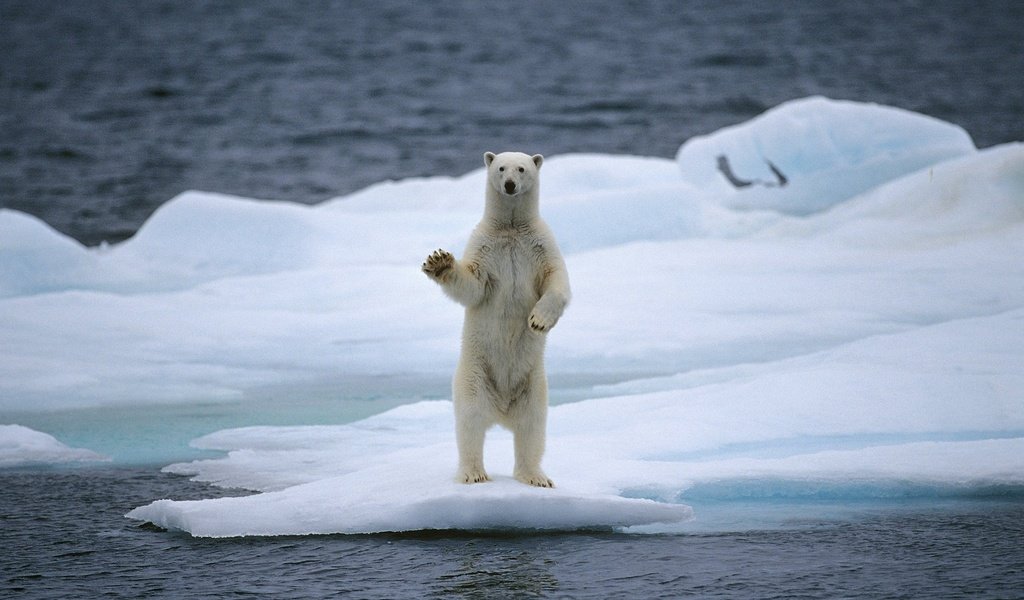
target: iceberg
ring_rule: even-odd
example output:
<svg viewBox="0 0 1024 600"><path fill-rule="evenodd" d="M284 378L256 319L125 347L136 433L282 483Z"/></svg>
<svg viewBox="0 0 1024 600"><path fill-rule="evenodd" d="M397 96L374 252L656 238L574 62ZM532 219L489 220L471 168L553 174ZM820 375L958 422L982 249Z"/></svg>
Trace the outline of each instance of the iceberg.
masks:
<svg viewBox="0 0 1024 600"><path fill-rule="evenodd" d="M862 103L834 101L821 97L812 97L787 102L746 123L692 138L682 145L676 157L685 180L702 189L715 190L729 207L768 208L794 214L809 214L839 203L889 180L945 160L973 153L975 148L969 134L960 127L926 116L895 108Z"/></svg>
<svg viewBox="0 0 1024 600"><path fill-rule="evenodd" d="M107 457L87 449L69 447L48 434L18 425L0 425L0 468L7 468L46 464L84 463L100 461L109 461Z"/></svg>
<svg viewBox="0 0 1024 600"><path fill-rule="evenodd" d="M485 455L493 483L471 486L451 484L455 456L450 403L441 391L408 394L410 403L350 423L210 429L192 444L214 456L188 462L171 455L168 471L251 495L185 502L165 498L129 512L129 517L205 537L453 529L686 531L713 521L711 504L744 500L932 497L1019 494L1024 487L1024 214L1024 144L978 149L958 126L894 108L814 98L785 103L752 120L684 143L675 159L577 154L545 160L541 210L563 248L574 289L574 301L548 340L547 364L553 387L545 468L559 486L545 493L511 481L511 438L501 429L490 432ZM462 315L417 270L425 255L440 246L458 253L481 212L483 168L464 175L384 182L314 207L187 191L160 208L132 240L106 248L87 249L17 212L0 210L0 413L134 405L277 402L281 410L351 380L439 381L453 372Z"/></svg>

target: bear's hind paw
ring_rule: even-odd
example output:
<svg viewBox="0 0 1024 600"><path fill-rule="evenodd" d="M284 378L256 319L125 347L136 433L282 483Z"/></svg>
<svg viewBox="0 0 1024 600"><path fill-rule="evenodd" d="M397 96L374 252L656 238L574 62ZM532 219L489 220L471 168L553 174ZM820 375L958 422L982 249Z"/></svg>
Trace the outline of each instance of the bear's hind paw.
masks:
<svg viewBox="0 0 1024 600"><path fill-rule="evenodd" d="M555 486L551 479L541 472L534 472L536 473L524 474L521 473L514 476L519 481L525 484L537 487L548 488L554 488Z"/></svg>
<svg viewBox="0 0 1024 600"><path fill-rule="evenodd" d="M481 469L466 469L459 472L456 477L456 482L467 484L489 482L491 480L487 473Z"/></svg>

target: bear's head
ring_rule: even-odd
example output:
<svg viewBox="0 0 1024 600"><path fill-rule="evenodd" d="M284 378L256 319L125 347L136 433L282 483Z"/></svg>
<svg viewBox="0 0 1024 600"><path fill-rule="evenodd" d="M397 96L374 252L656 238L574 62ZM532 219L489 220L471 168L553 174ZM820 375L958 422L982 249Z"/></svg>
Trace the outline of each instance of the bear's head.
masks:
<svg viewBox="0 0 1024 600"><path fill-rule="evenodd" d="M499 195L510 196L516 196L528 193L537 188L538 172L544 158L539 154L531 156L518 152L505 152L498 154L487 152L483 155L488 169L488 183Z"/></svg>

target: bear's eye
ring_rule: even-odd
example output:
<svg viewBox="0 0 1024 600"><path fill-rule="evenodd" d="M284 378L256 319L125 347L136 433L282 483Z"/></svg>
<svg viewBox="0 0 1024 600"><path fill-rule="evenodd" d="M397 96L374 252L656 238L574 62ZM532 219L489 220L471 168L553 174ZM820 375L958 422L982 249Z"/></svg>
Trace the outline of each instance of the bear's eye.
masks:
<svg viewBox="0 0 1024 600"><path fill-rule="evenodd" d="M518 170L521 173L525 172L525 169L523 167L519 167Z"/></svg>
<svg viewBox="0 0 1024 600"><path fill-rule="evenodd" d="M505 168L503 167L499 167L499 172L504 172Z"/></svg>

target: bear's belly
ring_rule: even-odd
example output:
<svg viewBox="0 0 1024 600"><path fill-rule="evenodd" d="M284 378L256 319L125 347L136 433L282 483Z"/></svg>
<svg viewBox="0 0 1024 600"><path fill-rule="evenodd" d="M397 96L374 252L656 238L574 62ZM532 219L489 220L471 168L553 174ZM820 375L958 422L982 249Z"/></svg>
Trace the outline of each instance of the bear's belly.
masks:
<svg viewBox="0 0 1024 600"><path fill-rule="evenodd" d="M542 362L544 343L544 336L532 331L528 325L528 311L506 316L499 311L478 310L467 311L464 335L463 358L467 366L471 365L477 379L476 386L499 412L507 414L528 397L534 385L542 375L537 372Z"/></svg>
<svg viewBox="0 0 1024 600"><path fill-rule="evenodd" d="M530 330L528 323L528 313L508 317L504 315L472 315L467 311L464 338L471 347L466 349L491 364L496 371L513 373L530 371L538 361L543 350L543 336Z"/></svg>

